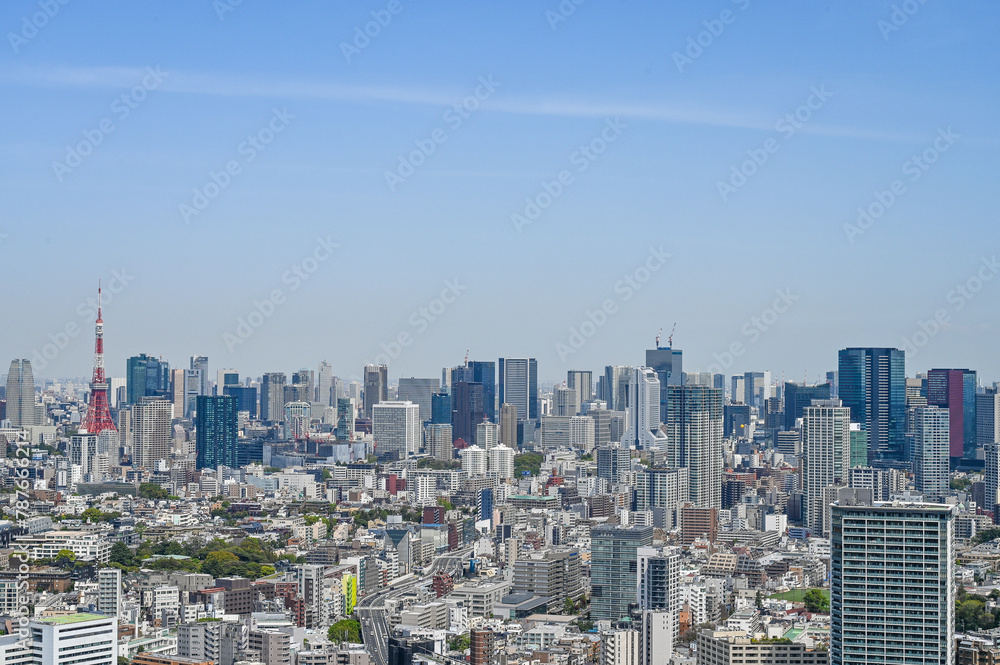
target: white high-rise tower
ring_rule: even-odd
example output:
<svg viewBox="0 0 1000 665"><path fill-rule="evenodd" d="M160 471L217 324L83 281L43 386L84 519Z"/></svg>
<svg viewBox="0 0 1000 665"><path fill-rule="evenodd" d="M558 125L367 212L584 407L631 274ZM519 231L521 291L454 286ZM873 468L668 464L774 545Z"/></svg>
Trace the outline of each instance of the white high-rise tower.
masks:
<svg viewBox="0 0 1000 665"><path fill-rule="evenodd" d="M661 450L667 448L668 438L660 429L661 420L660 407L660 382L655 371L648 367L637 367L632 370L632 376L629 386L628 427L622 440L623 444L633 446L637 449L652 449Z"/></svg>

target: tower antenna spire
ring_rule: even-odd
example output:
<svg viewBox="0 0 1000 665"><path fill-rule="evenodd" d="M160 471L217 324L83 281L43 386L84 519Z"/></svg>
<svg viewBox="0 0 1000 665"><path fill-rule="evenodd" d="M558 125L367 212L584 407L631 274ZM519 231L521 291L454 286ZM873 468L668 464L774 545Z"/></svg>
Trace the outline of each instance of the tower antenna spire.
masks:
<svg viewBox="0 0 1000 665"><path fill-rule="evenodd" d="M95 342L94 365L90 397L86 416L81 424L81 430L97 435L106 430L111 430L117 433L117 428L110 414L108 395L108 385L105 374L104 361L102 299L102 287L99 279L97 318L95 324Z"/></svg>

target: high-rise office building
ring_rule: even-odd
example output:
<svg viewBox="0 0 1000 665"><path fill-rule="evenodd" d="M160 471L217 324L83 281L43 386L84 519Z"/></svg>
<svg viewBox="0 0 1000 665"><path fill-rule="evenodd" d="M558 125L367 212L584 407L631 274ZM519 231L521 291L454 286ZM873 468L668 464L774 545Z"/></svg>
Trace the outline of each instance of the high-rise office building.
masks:
<svg viewBox="0 0 1000 665"><path fill-rule="evenodd" d="M498 363L498 395L500 403L509 403L516 407L519 420L534 420L539 417L538 404L537 361L533 358L499 358Z"/></svg>
<svg viewBox="0 0 1000 665"><path fill-rule="evenodd" d="M591 619L616 621L629 615L629 605L637 602L638 570L638 548L651 546L653 539L653 527L624 527L616 525L598 525L591 528Z"/></svg>
<svg viewBox="0 0 1000 665"><path fill-rule="evenodd" d="M185 382L185 377L187 370L181 369L170 370L170 400L173 405L174 418L184 418L186 409Z"/></svg>
<svg viewBox="0 0 1000 665"><path fill-rule="evenodd" d="M424 434L425 452L436 459L449 462L453 460L454 454L452 428L451 423L428 423L424 429Z"/></svg>
<svg viewBox="0 0 1000 665"><path fill-rule="evenodd" d="M592 387L593 379L593 373L588 370L568 370L567 377L566 387L572 389L576 390L579 406L593 399L593 391Z"/></svg>
<svg viewBox="0 0 1000 665"><path fill-rule="evenodd" d="M618 444L613 444L596 448L597 477L605 480L609 484L628 482L631 470L631 449Z"/></svg>
<svg viewBox="0 0 1000 665"><path fill-rule="evenodd" d="M745 392L745 381L743 376L739 375L735 375L731 377L730 398L730 403L735 403L744 404Z"/></svg>
<svg viewBox="0 0 1000 665"><path fill-rule="evenodd" d="M653 369L660 383L660 402L661 418L666 410L666 401L667 387L673 385L683 385L682 351L666 347L657 347L656 349L646 350L646 367Z"/></svg>
<svg viewBox="0 0 1000 665"><path fill-rule="evenodd" d="M577 415L580 411L580 400L576 389L556 385L553 389L553 404L552 415L559 416L572 416Z"/></svg>
<svg viewBox="0 0 1000 665"><path fill-rule="evenodd" d="M222 390L222 395L233 396L237 401L237 411L247 411L250 418L254 420L258 418L257 396L257 388L237 385L225 385Z"/></svg>
<svg viewBox="0 0 1000 665"><path fill-rule="evenodd" d="M196 412L197 406L197 398L205 393L202 392L204 385L204 377L200 369L183 370L183 386L182 390L183 406L183 412L179 413L175 410L175 417L182 418L193 418Z"/></svg>
<svg viewBox="0 0 1000 665"><path fill-rule="evenodd" d="M462 439L467 443L471 445L476 443L477 426L484 420L484 392L482 384L462 381L453 384L451 397L452 413L452 432L455 439Z"/></svg>
<svg viewBox="0 0 1000 665"><path fill-rule="evenodd" d="M922 493L927 502L944 502L949 492L949 452L955 452L955 448L950 446L950 434L955 433L950 427L950 409L933 406L916 408L914 423L914 437L913 466L916 491Z"/></svg>
<svg viewBox="0 0 1000 665"><path fill-rule="evenodd" d="M518 445L517 432L517 416L516 407L510 404L501 404L499 416L499 439L502 444L512 449L517 449Z"/></svg>
<svg viewBox="0 0 1000 665"><path fill-rule="evenodd" d="M667 467L688 467L690 498L697 508L721 508L721 493L723 458L723 390L695 385L672 385L667 387L667 410L663 417L667 439Z"/></svg>
<svg viewBox="0 0 1000 665"><path fill-rule="evenodd" d="M783 391L783 404L784 408L783 419L783 431L791 431L795 429L796 420L802 417L804 408L812 404L812 400L826 400L831 398L831 386L828 382L812 386L785 381Z"/></svg>
<svg viewBox="0 0 1000 665"><path fill-rule="evenodd" d="M133 464L146 469L154 469L158 461L169 459L172 435L171 424L172 404L165 399L154 397L141 397L132 410Z"/></svg>
<svg viewBox="0 0 1000 665"><path fill-rule="evenodd" d="M336 394L333 381L332 366L324 360L319 365L317 373L317 383L315 401L325 406L331 406L335 405Z"/></svg>
<svg viewBox="0 0 1000 665"><path fill-rule="evenodd" d="M755 406L759 409L763 409L765 401L771 397L771 376L769 371L758 372L754 371L749 371L744 373L744 389L743 402L748 405Z"/></svg>
<svg viewBox="0 0 1000 665"><path fill-rule="evenodd" d="M388 387L387 366L383 364L377 365L371 365L366 365L364 369L364 400L363 404L364 416L368 418L372 418L372 406L388 399Z"/></svg>
<svg viewBox="0 0 1000 665"><path fill-rule="evenodd" d="M238 468L237 453L238 423L238 407L236 398L232 396L209 396L199 395L197 399L195 426L196 430L196 469L223 467Z"/></svg>
<svg viewBox="0 0 1000 665"><path fill-rule="evenodd" d="M238 370L226 368L217 370L217 378L214 393L216 395L225 395L224 389L228 386L241 386Z"/></svg>
<svg viewBox="0 0 1000 665"><path fill-rule="evenodd" d="M926 665L949 665L955 662L955 572L953 507L937 504L915 504L892 502L866 506L832 506L831 572L831 665L869 665L873 663L910 663Z"/></svg>
<svg viewBox="0 0 1000 665"><path fill-rule="evenodd" d="M197 370L200 374L199 390L198 395L206 395L210 394L209 388L208 371L208 358L205 356L191 356L190 361L189 370Z"/></svg>
<svg viewBox="0 0 1000 665"><path fill-rule="evenodd" d="M84 432L73 435L70 439L69 451L70 455L70 462L75 465L80 467L82 474L86 475L92 473L94 469L93 466L94 458L97 452L98 440L97 435Z"/></svg>
<svg viewBox="0 0 1000 665"><path fill-rule="evenodd" d="M421 423L432 419L432 396L440 391L440 381L436 378L411 378L400 378L398 386L397 399L401 401L411 401L419 406Z"/></svg>
<svg viewBox="0 0 1000 665"><path fill-rule="evenodd" d="M633 511L653 511L653 526L669 530L679 527L679 508L690 501L689 469L685 468L642 467L636 472L633 495Z"/></svg>
<svg viewBox="0 0 1000 665"><path fill-rule="evenodd" d="M932 369L927 372L926 398L928 405L946 408L949 412L950 431L949 436L949 456L956 460L960 458L974 458L976 449L976 397L977 383L976 372L968 369Z"/></svg>
<svg viewBox="0 0 1000 665"><path fill-rule="evenodd" d="M6 384L6 419L10 420L13 427L28 427L36 424L35 415L35 385L30 361L25 359L16 359L11 362Z"/></svg>
<svg viewBox="0 0 1000 665"><path fill-rule="evenodd" d="M850 459L850 409L842 404L839 399L815 400L803 410L802 438L803 460L803 482L806 506L804 522L812 531L815 536L820 537L829 530L829 525L824 523L826 513L824 501L824 491L830 485L847 482Z"/></svg>
<svg viewBox="0 0 1000 665"><path fill-rule="evenodd" d="M622 444L640 450L665 450L668 444L668 436L660 429L661 421L661 384L656 372L651 367L637 367L632 370L632 376L629 386L629 396L628 423L626 432L622 439Z"/></svg>
<svg viewBox="0 0 1000 665"><path fill-rule="evenodd" d="M155 397L170 398L170 375L169 364L163 360L154 358L146 354L142 354L128 358L126 364L126 400L128 404L136 404L141 397Z"/></svg>
<svg viewBox="0 0 1000 665"><path fill-rule="evenodd" d="M496 362L492 361L468 361L468 367L471 372L470 382L482 383L483 387L483 400L485 417L492 422L497 422Z"/></svg>
<svg viewBox="0 0 1000 665"><path fill-rule="evenodd" d="M431 396L431 418L430 422L436 424L451 424L452 420L452 408L451 393L443 391L435 393Z"/></svg>
<svg viewBox="0 0 1000 665"><path fill-rule="evenodd" d="M337 423L335 433L337 441L354 441L355 431L356 407L353 398L342 397L337 399Z"/></svg>
<svg viewBox="0 0 1000 665"><path fill-rule="evenodd" d="M904 443L906 409L905 352L894 348L865 348L845 348L839 351L838 380L838 394L844 405L851 409L851 421L860 423L868 434L869 464L877 464L881 461L894 462L905 462Z"/></svg>
<svg viewBox="0 0 1000 665"><path fill-rule="evenodd" d="M985 499L983 508L994 513L994 524L997 520L997 504L1000 503L1000 442L996 443L989 443L984 446L985 458L984 481L984 491Z"/></svg>
<svg viewBox="0 0 1000 665"><path fill-rule="evenodd" d="M1000 393L994 389L988 389L985 393L976 395L976 436L977 446L984 446L991 443L1000 443Z"/></svg>
<svg viewBox="0 0 1000 665"><path fill-rule="evenodd" d="M283 417L284 397L284 391L287 381L287 375L282 372L274 372L264 374L261 381L260 402L260 420L272 422L281 422Z"/></svg>
<svg viewBox="0 0 1000 665"><path fill-rule="evenodd" d="M628 404L629 386L632 374L632 367L626 366L609 366L605 367L602 384L603 394L599 396L606 402L608 410L615 411L626 411Z"/></svg>
<svg viewBox="0 0 1000 665"><path fill-rule="evenodd" d="M372 431L376 444L376 454L390 458L403 459L419 451L422 438L422 431L418 405L404 401L383 401L372 405Z"/></svg>

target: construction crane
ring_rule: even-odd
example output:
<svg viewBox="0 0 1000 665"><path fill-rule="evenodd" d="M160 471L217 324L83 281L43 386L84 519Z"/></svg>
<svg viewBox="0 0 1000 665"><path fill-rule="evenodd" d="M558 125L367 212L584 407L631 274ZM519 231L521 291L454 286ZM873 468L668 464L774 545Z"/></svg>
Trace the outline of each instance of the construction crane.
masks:
<svg viewBox="0 0 1000 665"><path fill-rule="evenodd" d="M660 340L662 333L662 327L661 327L658 332L655 339L655 348L659 348Z"/></svg>
<svg viewBox="0 0 1000 665"><path fill-rule="evenodd" d="M668 337L668 348L672 348L673 342L672 342L677 323L675 322L673 325L670 335Z"/></svg>
<svg viewBox="0 0 1000 665"><path fill-rule="evenodd" d="M464 366L468 366L469 349L467 349L464 360Z"/></svg>

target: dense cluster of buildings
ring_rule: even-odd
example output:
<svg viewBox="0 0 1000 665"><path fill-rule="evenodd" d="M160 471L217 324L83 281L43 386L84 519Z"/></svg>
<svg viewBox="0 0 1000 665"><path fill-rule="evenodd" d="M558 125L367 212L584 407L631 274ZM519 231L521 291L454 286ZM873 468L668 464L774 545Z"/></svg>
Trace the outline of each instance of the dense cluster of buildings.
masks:
<svg viewBox="0 0 1000 665"><path fill-rule="evenodd" d="M235 368L209 372L209 358L194 355L184 370L146 353L128 359L123 379L96 374L92 383L35 378L28 359L11 362L0 403L1 507L0 545L0 663L117 665L120 656L140 665L394 665L398 663L681 665L728 663L918 663L995 662L997 634L988 626L956 625L956 594L984 599L984 610L994 609L999 546L986 533L1000 516L1000 395L968 369L934 369L907 378L900 349L851 348L840 351L837 369L815 386L775 380L768 371L730 375L683 372L681 350L659 346L646 352L645 365L569 371L564 382L541 383L532 357L466 362L434 377L390 379L386 365L368 365L361 381L342 381L325 361L316 369L243 378Z"/></svg>

